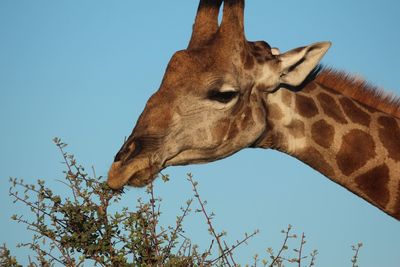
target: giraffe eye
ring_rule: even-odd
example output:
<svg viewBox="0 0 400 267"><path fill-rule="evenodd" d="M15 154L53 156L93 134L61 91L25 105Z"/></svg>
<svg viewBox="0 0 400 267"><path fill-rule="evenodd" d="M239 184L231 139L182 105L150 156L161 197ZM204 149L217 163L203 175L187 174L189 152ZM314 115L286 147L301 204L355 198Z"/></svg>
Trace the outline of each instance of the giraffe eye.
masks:
<svg viewBox="0 0 400 267"><path fill-rule="evenodd" d="M228 91L211 90L208 94L208 99L222 103L227 103L234 99L239 93L236 91Z"/></svg>

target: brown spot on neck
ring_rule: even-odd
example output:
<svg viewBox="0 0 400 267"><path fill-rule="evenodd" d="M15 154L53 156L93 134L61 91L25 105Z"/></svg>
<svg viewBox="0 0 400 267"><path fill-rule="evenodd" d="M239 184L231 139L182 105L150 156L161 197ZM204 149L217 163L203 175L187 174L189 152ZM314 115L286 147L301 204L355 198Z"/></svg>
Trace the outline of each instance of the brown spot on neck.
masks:
<svg viewBox="0 0 400 267"><path fill-rule="evenodd" d="M354 101L346 97L341 97L339 101L346 115L350 118L352 122L360 124L368 127L370 124L371 120L371 116L367 113L365 112L354 103Z"/></svg>
<svg viewBox="0 0 400 267"><path fill-rule="evenodd" d="M334 170L330 164L326 161L323 154L314 148L313 147L309 147L305 149L297 156L296 157L314 169L320 172L325 175L325 176L330 177L334 176Z"/></svg>
<svg viewBox="0 0 400 267"><path fill-rule="evenodd" d="M389 117L385 116L381 116L378 120L379 126L380 126L379 131L379 137L382 143L388 152L389 156L393 159L397 161L400 161L400 129L398 124L394 118Z"/></svg>
<svg viewBox="0 0 400 267"><path fill-rule="evenodd" d="M335 131L333 126L330 125L323 119L316 122L312 125L311 132L313 140L319 145L325 148L329 148L332 145Z"/></svg>
<svg viewBox="0 0 400 267"><path fill-rule="evenodd" d="M339 106L333 97L325 93L319 93L317 97L323 110L326 115L332 118L337 122L343 124L347 123L347 121Z"/></svg>
<svg viewBox="0 0 400 267"><path fill-rule="evenodd" d="M318 109L313 99L309 97L305 96L301 94L297 94L295 98L296 104L296 109L300 115L308 118L313 117L318 114Z"/></svg>
<svg viewBox="0 0 400 267"><path fill-rule="evenodd" d="M375 204L382 209L385 209L389 201L389 192L388 188L389 174L389 169L385 163L372 169L363 174L356 177L355 180L358 188Z"/></svg>
<svg viewBox="0 0 400 267"><path fill-rule="evenodd" d="M360 168L366 164L369 159L373 158L376 154L375 149L375 145L373 139L370 135L363 131L355 129L350 131L350 132L343 136L341 146L336 158L339 167L343 174L349 176L356 170Z"/></svg>

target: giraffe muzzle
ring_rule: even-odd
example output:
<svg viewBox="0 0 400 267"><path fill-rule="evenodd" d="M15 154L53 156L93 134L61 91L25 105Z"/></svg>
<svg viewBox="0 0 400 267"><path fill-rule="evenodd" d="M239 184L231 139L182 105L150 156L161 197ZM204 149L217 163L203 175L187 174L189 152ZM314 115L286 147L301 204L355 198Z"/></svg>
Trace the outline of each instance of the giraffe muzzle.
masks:
<svg viewBox="0 0 400 267"><path fill-rule="evenodd" d="M130 185L136 187L142 187L147 185L152 182L155 178L160 169L157 164L151 164L150 159L146 157L142 157L133 159L127 163L120 161L114 162L111 167L108 174L107 184L113 189L120 189L126 185Z"/></svg>
<svg viewBox="0 0 400 267"><path fill-rule="evenodd" d="M143 145L145 144L139 139L131 138L133 139L127 141L120 150L115 157L114 162L109 170L107 184L113 189L119 189L128 184L135 187L142 187L152 182L161 168L158 163L151 162L149 153L144 152Z"/></svg>

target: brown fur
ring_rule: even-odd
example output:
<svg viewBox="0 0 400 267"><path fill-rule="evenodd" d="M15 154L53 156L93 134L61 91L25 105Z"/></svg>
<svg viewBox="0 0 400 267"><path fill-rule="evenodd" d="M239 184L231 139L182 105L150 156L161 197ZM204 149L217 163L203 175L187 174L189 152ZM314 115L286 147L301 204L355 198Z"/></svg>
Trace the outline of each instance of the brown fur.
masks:
<svg viewBox="0 0 400 267"><path fill-rule="evenodd" d="M318 113L318 109L313 99L309 97L303 95L297 94L296 97L296 108L298 112L300 115L308 118L316 116Z"/></svg>
<svg viewBox="0 0 400 267"><path fill-rule="evenodd" d="M319 151L312 147L309 147L298 158L307 164L327 176L330 177L334 175L334 170Z"/></svg>
<svg viewBox="0 0 400 267"><path fill-rule="evenodd" d="M343 137L342 145L337 155L337 160L338 166L342 172L344 174L348 176L352 174L356 170L365 165L369 159L373 158L376 155L374 142L371 136L363 131L357 129L353 129ZM355 158L354 155L359 155Z"/></svg>
<svg viewBox="0 0 400 267"><path fill-rule="evenodd" d="M389 154L390 155L388 156L397 161L400 161L400 150L399 152L400 144L400 128L395 119L389 117L383 117L385 116L379 117L378 122L378 123L383 127L379 129L379 136L381 140L382 143L387 150Z"/></svg>
<svg viewBox="0 0 400 267"><path fill-rule="evenodd" d="M346 97L342 97L339 101L345 113L352 121L352 122L356 123L369 127L371 120L371 116L367 113L357 106L355 102Z"/></svg>
<svg viewBox="0 0 400 267"><path fill-rule="evenodd" d="M269 114L269 118L275 120L280 120L284 116L281 110L277 104L273 104L268 107Z"/></svg>
<svg viewBox="0 0 400 267"><path fill-rule="evenodd" d="M226 119L222 119L217 123L218 127L213 128L212 133L212 138L216 140L218 140L222 139L224 135L225 135L229 128L230 124L230 120L225 118Z"/></svg>
<svg viewBox="0 0 400 267"><path fill-rule="evenodd" d="M248 70L252 69L255 65L254 62L254 58L249 54L247 54L246 57L244 65L244 69Z"/></svg>
<svg viewBox="0 0 400 267"><path fill-rule="evenodd" d="M240 123L240 128L243 129L247 129L250 125L254 123L252 111L250 106L248 106L243 114L244 114L244 116Z"/></svg>
<svg viewBox="0 0 400 267"><path fill-rule="evenodd" d="M371 107L388 114L400 118L400 97L397 97L377 87L370 84L364 80L341 71L334 70L329 68L325 68L316 76L315 81L318 83L353 99L367 106Z"/></svg>
<svg viewBox="0 0 400 267"><path fill-rule="evenodd" d="M389 178L389 170L388 166L384 164L376 167L359 176L355 178L355 182L357 183L359 188L372 200L376 203L382 208L385 208L389 201L389 191L387 185Z"/></svg>
<svg viewBox="0 0 400 267"><path fill-rule="evenodd" d="M231 139L238 134L239 130L236 124L232 124L230 130L229 129L228 139Z"/></svg>
<svg viewBox="0 0 400 267"><path fill-rule="evenodd" d="M199 4L198 10L195 22L193 26L193 30L191 39L189 43L189 48L193 48L195 49L204 45L212 39L212 36L217 32L218 28L218 15L220 7L222 3L222 0L202 0Z"/></svg>
<svg viewBox="0 0 400 267"><path fill-rule="evenodd" d="M318 99L325 114L333 119L337 122L343 124L347 123L347 121L344 115L333 97L325 93L321 93L317 95L317 99Z"/></svg>
<svg viewBox="0 0 400 267"><path fill-rule="evenodd" d="M317 144L325 148L329 148L332 145L335 131L334 132L334 127L326 122L326 121L322 119L314 123L311 128L312 137Z"/></svg>

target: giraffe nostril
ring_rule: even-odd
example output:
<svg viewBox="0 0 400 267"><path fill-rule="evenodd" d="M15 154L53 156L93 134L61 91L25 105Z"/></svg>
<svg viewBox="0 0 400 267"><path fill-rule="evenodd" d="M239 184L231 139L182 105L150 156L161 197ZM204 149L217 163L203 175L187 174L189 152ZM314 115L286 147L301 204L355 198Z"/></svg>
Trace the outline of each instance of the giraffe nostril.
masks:
<svg viewBox="0 0 400 267"><path fill-rule="evenodd" d="M129 153L126 158L125 161L127 161L137 156L142 150L142 145L140 141L136 139L132 143L129 147Z"/></svg>
<svg viewBox="0 0 400 267"><path fill-rule="evenodd" d="M127 141L116 155L114 159L114 162L125 161L127 161L133 158L139 154L141 152L142 148L141 144L138 139L134 139L131 141Z"/></svg>

